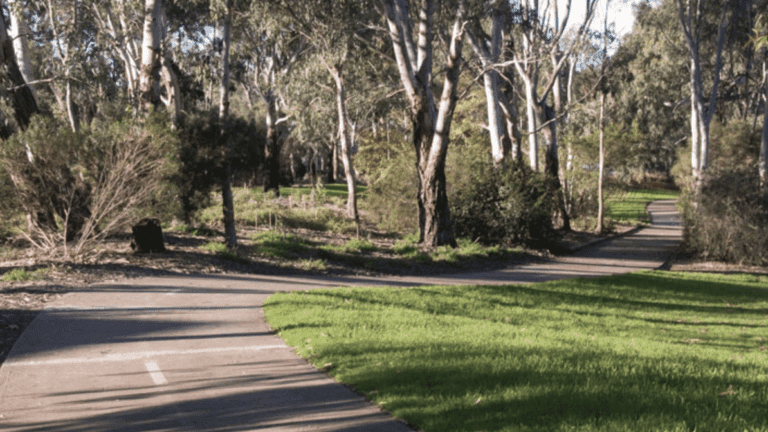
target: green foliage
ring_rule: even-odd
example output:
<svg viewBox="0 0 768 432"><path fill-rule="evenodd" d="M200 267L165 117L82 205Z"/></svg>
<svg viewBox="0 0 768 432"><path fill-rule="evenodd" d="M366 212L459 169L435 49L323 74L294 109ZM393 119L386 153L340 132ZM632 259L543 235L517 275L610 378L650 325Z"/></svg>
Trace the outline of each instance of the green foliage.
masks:
<svg viewBox="0 0 768 432"><path fill-rule="evenodd" d="M709 168L705 172L698 189L692 182L690 163L690 149L684 149L674 171L678 182L684 187L681 202L685 241L688 246L705 258L747 264L768 265L768 190L760 187L757 166L759 150L759 136L743 123L735 121L725 126L713 121L711 129L711 148Z"/></svg>
<svg viewBox="0 0 768 432"><path fill-rule="evenodd" d="M424 431L742 431L768 430L764 407L768 404L764 315L768 305L768 276L692 274L648 271L625 275L524 285L391 288L339 288L275 294L264 303L265 318L287 343L319 368L332 363L331 375L378 405Z"/></svg>
<svg viewBox="0 0 768 432"><path fill-rule="evenodd" d="M702 182L700 194L690 191L683 195L682 206L682 215L684 222L684 234L687 245L702 256L709 259L761 266L768 265L768 190L761 188L756 169L712 170L708 172Z"/></svg>
<svg viewBox="0 0 768 432"><path fill-rule="evenodd" d="M77 133L47 117L37 116L26 131L15 134L2 148L2 162L6 173L13 179L15 200L33 222L27 226L26 237L39 247L47 249L65 245L67 241L77 240L76 244L63 252L77 254L89 243L125 229L139 218L166 213L173 193L166 181L175 167L171 155L177 139L164 119L154 115L141 122L128 118L121 121L96 120L88 127Z"/></svg>
<svg viewBox="0 0 768 432"><path fill-rule="evenodd" d="M29 271L25 269L21 268L15 268L5 273L4 273L1 280L5 282L21 282L41 279L50 269L45 268L41 268L33 271Z"/></svg>
<svg viewBox="0 0 768 432"><path fill-rule="evenodd" d="M309 244L297 236L276 231L265 231L252 235L251 237L256 253L261 256L276 258L283 258L285 259L292 258L308 249Z"/></svg>
<svg viewBox="0 0 768 432"><path fill-rule="evenodd" d="M226 245L222 243L218 242L214 242L212 241L200 246L202 250L213 253L224 253L228 250Z"/></svg>
<svg viewBox="0 0 768 432"><path fill-rule="evenodd" d="M361 202L361 206L377 217L379 225L388 231L401 232L413 231L418 229L418 218L415 217L418 179L414 161L415 157L413 147L404 140L394 140L387 142L371 140L362 142L355 160L356 166L361 176L367 183L367 199Z"/></svg>
<svg viewBox="0 0 768 432"><path fill-rule="evenodd" d="M466 237L488 244L529 244L537 246L544 246L555 238L556 234L553 227L552 218L557 208L557 194L552 184L543 174L534 172L522 162L512 163L504 169L497 168L488 160L464 158L462 165L452 168L465 174L454 184L450 196L451 211L454 222L454 229L457 237Z"/></svg>
<svg viewBox="0 0 768 432"><path fill-rule="evenodd" d="M212 112L188 116L179 133L180 138L177 153L179 168L173 180L176 186L181 204L181 214L185 222L189 223L197 211L210 205L213 190L221 183L224 170L225 156L225 145L228 141L232 152L231 160L234 179L250 183L255 177L255 168L263 162L264 140L265 132L253 122L231 117L227 125L227 135L222 135L216 112Z"/></svg>

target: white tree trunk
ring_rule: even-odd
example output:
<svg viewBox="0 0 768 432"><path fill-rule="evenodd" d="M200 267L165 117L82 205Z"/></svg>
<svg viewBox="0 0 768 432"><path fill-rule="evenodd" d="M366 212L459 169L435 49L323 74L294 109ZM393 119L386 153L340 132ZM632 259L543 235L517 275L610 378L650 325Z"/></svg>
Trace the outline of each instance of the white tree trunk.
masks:
<svg viewBox="0 0 768 432"><path fill-rule="evenodd" d="M10 24L9 35L12 40L17 63L21 74L27 84L36 81L29 57L28 40L28 36L30 33L29 27L24 17L21 1L15 0L9 0L10 18ZM36 97L35 92L30 85L30 92Z"/></svg>
<svg viewBox="0 0 768 432"><path fill-rule="evenodd" d="M758 168L761 185L764 189L768 187L768 81L764 79L765 86L764 90L765 94L764 107L764 113L759 160L759 166ZM764 69L764 74L766 73Z"/></svg>
<svg viewBox="0 0 768 432"><path fill-rule="evenodd" d="M530 166L532 170L537 171L539 166L538 157L538 143L536 115L536 110L535 106L536 102L536 98L534 92L534 85L528 78L524 76L524 80L526 95L527 132L528 133L529 149L529 156Z"/></svg>
<svg viewBox="0 0 768 432"><path fill-rule="evenodd" d="M223 31L222 77L220 90L219 119L222 135L226 140L226 126L229 113L230 98L229 91L229 81L230 73L229 64L230 42L230 32L232 9L232 0L227 0ZM225 147L225 153L226 157L224 177L222 187L223 215L225 230L225 243L229 249L234 249L237 245L237 240L235 222L233 196L231 182L231 164L229 160L231 155L231 150L228 138Z"/></svg>
<svg viewBox="0 0 768 432"><path fill-rule="evenodd" d="M411 107L411 121L413 128L413 141L416 153L416 163L419 180L418 189L418 213L421 242L431 246L449 245L456 246L447 198L445 172L445 160L449 139L450 127L456 103L456 89L461 63L461 41L463 37L463 4L459 5L456 20L453 25L447 53L445 78L439 108L435 104L432 77L432 40L430 36L433 24L432 13L434 9L434 0L422 0L419 15L419 46L414 45L412 34L413 30L407 0L382 0L400 78Z"/></svg>
<svg viewBox="0 0 768 432"><path fill-rule="evenodd" d="M598 211L596 232L599 234L603 234L604 204L604 197L603 193L605 157L604 136L604 117L605 97L605 93L601 93L600 100L599 129L599 167L598 190Z"/></svg>
<svg viewBox="0 0 768 432"><path fill-rule="evenodd" d="M147 109L158 102L157 90L161 65L160 59L161 23L162 0L145 0L141 52L141 61L139 83L139 87L142 109Z"/></svg>
<svg viewBox="0 0 768 432"><path fill-rule="evenodd" d="M356 185L355 173L352 165L350 134L348 128L349 121L346 106L346 98L341 66L336 66L330 70L337 87L336 97L338 116L338 132L340 140L340 149L341 157L345 172L345 176L348 190L347 213L348 217L354 219L357 224L359 230L359 218L357 206Z"/></svg>

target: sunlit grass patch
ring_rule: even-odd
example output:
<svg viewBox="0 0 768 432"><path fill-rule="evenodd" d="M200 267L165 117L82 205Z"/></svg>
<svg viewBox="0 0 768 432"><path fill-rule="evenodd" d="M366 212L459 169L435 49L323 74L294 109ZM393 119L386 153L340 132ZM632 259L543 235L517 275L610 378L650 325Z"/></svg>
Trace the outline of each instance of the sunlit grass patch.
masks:
<svg viewBox="0 0 768 432"><path fill-rule="evenodd" d="M606 210L606 215L611 219L617 222L634 224L639 223L649 223L650 221L646 209L648 203L656 200L677 199L679 195L678 191L662 190L636 189L621 192L609 197L605 202Z"/></svg>
<svg viewBox="0 0 768 432"><path fill-rule="evenodd" d="M276 231L263 231L250 236L256 254L263 256L285 258L291 258L305 251L311 247L311 244L305 241L299 237L291 234L283 233Z"/></svg>
<svg viewBox="0 0 768 432"><path fill-rule="evenodd" d="M44 277L44 275L51 270L48 268L41 268L34 270L30 271L23 268L15 268L3 274L1 280L4 282L21 282L34 280L38 280Z"/></svg>
<svg viewBox="0 0 768 432"><path fill-rule="evenodd" d="M316 365L333 364L332 374L387 410L426 431L553 430L698 430L768 430L768 351L768 277L745 275L722 276L657 272L642 272L629 275L510 286L327 289L271 296L265 306L266 318L282 337Z"/></svg>

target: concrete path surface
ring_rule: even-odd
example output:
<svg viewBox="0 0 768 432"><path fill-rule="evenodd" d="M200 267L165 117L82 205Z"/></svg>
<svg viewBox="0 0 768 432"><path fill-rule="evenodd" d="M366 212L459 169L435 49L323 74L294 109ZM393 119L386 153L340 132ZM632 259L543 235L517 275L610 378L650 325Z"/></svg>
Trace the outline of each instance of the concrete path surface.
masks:
<svg viewBox="0 0 768 432"><path fill-rule="evenodd" d="M63 297L41 313L19 339L0 370L0 431L244 431L248 430L301 431L411 431L409 426L387 414L297 357L283 341L271 333L260 308L266 298L275 292L347 285L496 284L532 282L573 277L597 276L660 267L682 238L673 202L655 202L648 208L653 224L626 235L583 249L575 255L493 272L458 274L435 277L289 277L235 275L148 278L91 286Z"/></svg>

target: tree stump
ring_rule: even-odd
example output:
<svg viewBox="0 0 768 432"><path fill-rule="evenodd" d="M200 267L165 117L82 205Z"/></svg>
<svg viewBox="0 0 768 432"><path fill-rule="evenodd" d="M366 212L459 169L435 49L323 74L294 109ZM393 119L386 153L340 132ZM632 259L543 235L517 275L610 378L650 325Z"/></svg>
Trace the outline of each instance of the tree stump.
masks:
<svg viewBox="0 0 768 432"><path fill-rule="evenodd" d="M166 252L160 221L154 218L146 218L139 221L136 225L132 227L133 237L131 244L131 248L137 253Z"/></svg>

